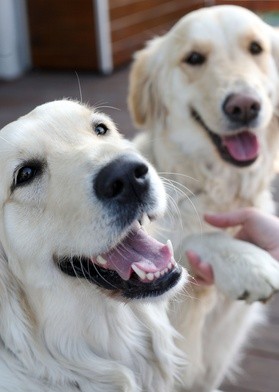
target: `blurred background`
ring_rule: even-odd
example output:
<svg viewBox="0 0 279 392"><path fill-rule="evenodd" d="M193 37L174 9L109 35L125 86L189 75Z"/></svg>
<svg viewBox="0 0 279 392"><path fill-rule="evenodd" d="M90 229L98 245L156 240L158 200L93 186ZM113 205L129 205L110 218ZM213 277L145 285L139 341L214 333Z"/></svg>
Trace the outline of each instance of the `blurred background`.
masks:
<svg viewBox="0 0 279 392"><path fill-rule="evenodd" d="M155 36L165 32L181 17L192 10L217 4L236 4L248 8L257 13L270 24L279 27L279 0L246 1L190 0L0 0L0 129L6 124L31 110L36 106L48 101L64 98L77 99L95 106L110 115L116 122L121 132L131 139L136 132L128 113L126 102L129 68L135 50L142 48L145 42ZM241 365L242 376L235 382L225 382L222 388L226 392L279 392L279 295L270 303L270 324L260 329L259 333L251 338ZM274 185L274 197L279 200L279 179Z"/></svg>
<svg viewBox="0 0 279 392"><path fill-rule="evenodd" d="M64 69L87 70L104 73L109 73L130 61L135 50L139 49L147 39L166 31L181 17L188 12L198 8L218 4L232 3L240 5L267 16L271 21L276 23L278 1L253 1L183 0L38 0L0 0L0 46L1 60L0 75L4 78L13 78L31 67L46 69Z"/></svg>
<svg viewBox="0 0 279 392"><path fill-rule="evenodd" d="M134 52L143 46L146 41L156 35L164 33L181 17L192 10L217 4L237 4L248 8L258 13L268 22L279 26L279 1L275 0L225 1L211 0L41 0L0 0L0 127L29 110L37 104L53 99L67 97L80 99L79 82L81 86L82 98L92 104L114 106L121 110L112 111L114 118L121 126L125 134L132 135L135 130L129 119L123 115L123 109L126 114L127 72ZM104 90L104 79L107 85L117 83L117 89L109 93Z"/></svg>

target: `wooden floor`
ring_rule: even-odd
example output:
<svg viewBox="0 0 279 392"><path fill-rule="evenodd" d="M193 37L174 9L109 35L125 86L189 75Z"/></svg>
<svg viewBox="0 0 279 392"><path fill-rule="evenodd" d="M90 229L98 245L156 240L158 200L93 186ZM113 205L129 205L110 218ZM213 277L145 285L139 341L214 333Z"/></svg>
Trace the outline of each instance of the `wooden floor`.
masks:
<svg viewBox="0 0 279 392"><path fill-rule="evenodd" d="M128 114L126 102L128 76L128 69L124 68L111 76L105 77L88 74L79 74L79 82L75 72L63 73L53 73L37 71L28 74L22 78L11 82L0 82L0 128L9 122L26 113L39 104L52 100L67 98L77 99L98 107L112 117L118 125L121 132L130 138L134 135L135 131ZM222 389L227 392L279 392L279 295L269 304L270 324L260 329L257 334L251 341L241 365L242 374L235 383L226 383Z"/></svg>

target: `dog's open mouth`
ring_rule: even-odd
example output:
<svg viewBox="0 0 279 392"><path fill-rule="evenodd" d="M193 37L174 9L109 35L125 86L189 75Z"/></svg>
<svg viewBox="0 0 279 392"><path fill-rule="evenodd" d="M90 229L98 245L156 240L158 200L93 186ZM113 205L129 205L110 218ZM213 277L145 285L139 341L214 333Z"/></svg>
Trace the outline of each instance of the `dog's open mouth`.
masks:
<svg viewBox="0 0 279 392"><path fill-rule="evenodd" d="M243 130L233 135L225 136L221 136L217 134L210 130L196 110L191 109L191 114L194 119L198 122L211 138L223 160L224 160L236 166L241 167L245 167L250 165L255 162L259 155L259 142L257 136L253 133L248 130Z"/></svg>
<svg viewBox="0 0 279 392"><path fill-rule="evenodd" d="M116 246L107 252L92 258L84 257L55 257L59 268L65 273L71 276L85 278L103 288L110 290L120 291L122 296L129 298L141 298L158 296L175 286L181 277L182 269L175 261L173 257L172 244L168 241L167 245L162 244L147 234L138 222L136 222L126 237Z"/></svg>

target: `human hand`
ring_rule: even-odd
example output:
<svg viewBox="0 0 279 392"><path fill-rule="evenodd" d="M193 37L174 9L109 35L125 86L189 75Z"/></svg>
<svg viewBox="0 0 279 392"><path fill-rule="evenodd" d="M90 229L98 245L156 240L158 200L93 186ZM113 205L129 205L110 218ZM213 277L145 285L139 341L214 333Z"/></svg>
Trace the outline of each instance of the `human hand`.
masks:
<svg viewBox="0 0 279 392"><path fill-rule="evenodd" d="M204 218L206 222L216 227L224 228L240 226L240 228L236 235L236 238L253 243L254 244L270 253L272 257L279 261L279 219L275 216L267 214L255 208L243 208L229 212L214 214L205 214Z"/></svg>

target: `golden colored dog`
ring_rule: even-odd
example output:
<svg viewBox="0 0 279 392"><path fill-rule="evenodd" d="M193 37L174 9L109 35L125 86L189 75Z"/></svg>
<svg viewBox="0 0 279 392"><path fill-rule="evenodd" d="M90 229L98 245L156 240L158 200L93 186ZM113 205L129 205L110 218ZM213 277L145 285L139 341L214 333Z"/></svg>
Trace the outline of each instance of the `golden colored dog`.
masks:
<svg viewBox="0 0 279 392"><path fill-rule="evenodd" d="M140 223L147 214L152 219L163 213L166 204L164 188L155 171L117 131L112 121L106 116L78 103L65 100L45 104L3 128L0 134L0 166L1 170L0 201L0 390L10 392L54 392L173 391L180 356L173 342L175 332L169 322L165 309L167 299L183 285L182 269L174 261L170 243L163 245L146 234Z"/></svg>
<svg viewBox="0 0 279 392"><path fill-rule="evenodd" d="M273 211L270 183L274 175L274 162L278 149L279 133L277 116L279 85L278 71L279 59L279 34L250 11L236 6L218 6L195 11L185 16L166 35L151 40L144 49L136 54L130 77L129 105L135 122L139 128L146 130L136 140L137 145L159 172L175 184L181 183L180 191L169 190L169 197L178 207L173 216L167 215L161 222L162 233L171 238L177 259L182 258L182 263L190 268L185 252L191 249L212 266L215 279L214 287L200 287L193 284L192 289L184 301L174 305L170 312L173 324L186 339L178 344L188 356L189 366L181 375L184 382L183 391L208 392L217 388L232 365L251 328L263 315L263 307L258 301L266 301L279 287L279 266L268 254L252 245L237 240L220 232L213 233L213 228L199 222L204 212L225 211L241 206L255 206L267 211Z"/></svg>

